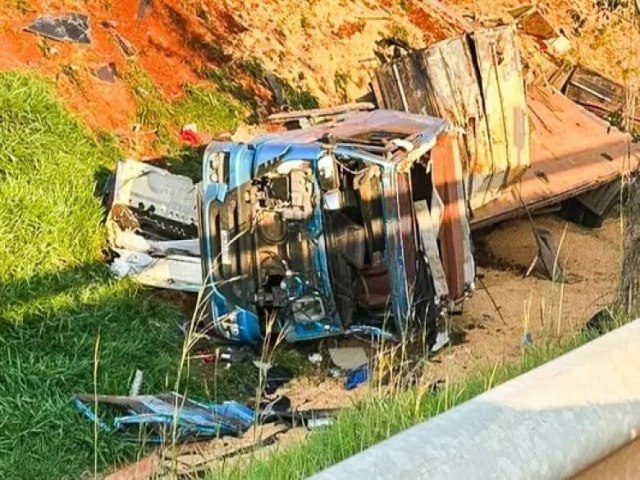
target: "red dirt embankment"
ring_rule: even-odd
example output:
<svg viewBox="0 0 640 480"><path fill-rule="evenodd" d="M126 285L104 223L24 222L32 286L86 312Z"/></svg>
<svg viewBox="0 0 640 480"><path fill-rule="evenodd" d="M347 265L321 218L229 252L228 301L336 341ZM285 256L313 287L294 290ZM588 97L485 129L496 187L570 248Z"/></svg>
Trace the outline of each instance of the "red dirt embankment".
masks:
<svg viewBox="0 0 640 480"><path fill-rule="evenodd" d="M392 2L377 2L337 0L298 2L288 0L259 2L200 0L150 0L144 16L138 19L139 0L100 1L82 2L78 0L34 1L27 2L16 0L0 6L0 70L29 68L55 80L62 99L93 129L126 135L130 133L135 119L136 103L131 84L121 79L112 84L97 79L93 73L98 66L113 62L121 78L133 62L148 76L169 101L180 96L183 84L201 82L203 69L229 69L230 65L241 65L233 70L234 78L248 93L262 101L270 100L270 92L242 72L243 61L255 60L296 87L309 90L325 105L339 102L344 94L352 99L366 92L371 67L375 66L375 42L386 35L402 36L416 46L432 43L456 32L439 17L433 17L413 0L399 6ZM84 45L48 40L24 30L25 26L41 15L56 15L66 12L86 13L89 17L92 43ZM127 57L113 36L114 29L136 49L134 57Z"/></svg>

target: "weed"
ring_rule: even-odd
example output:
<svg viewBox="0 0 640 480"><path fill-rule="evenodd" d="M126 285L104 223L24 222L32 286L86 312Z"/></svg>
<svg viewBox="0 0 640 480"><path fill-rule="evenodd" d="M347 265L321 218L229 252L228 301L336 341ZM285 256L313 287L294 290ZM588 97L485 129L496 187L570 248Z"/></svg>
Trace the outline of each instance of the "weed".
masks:
<svg viewBox="0 0 640 480"><path fill-rule="evenodd" d="M404 26L394 23L391 28L390 35L393 39L394 38L401 40L409 45L412 43L410 37L408 30Z"/></svg>
<svg viewBox="0 0 640 480"><path fill-rule="evenodd" d="M83 89L79 74L81 68L76 65L72 64L66 64L62 66L61 73L67 77L71 83L72 83L82 92Z"/></svg>
<svg viewBox="0 0 640 480"><path fill-rule="evenodd" d="M27 0L10 0L10 5L17 10L22 14L27 14L30 10L29 1Z"/></svg>
<svg viewBox="0 0 640 480"><path fill-rule="evenodd" d="M246 120L251 123L257 122L261 116L261 106L253 94L241 86L235 78L237 71L250 76L255 83L270 88L267 78L268 73L264 67L258 60L252 59L226 69L209 69L204 72L204 76L215 84L219 90L232 96L240 103L249 107L253 114ZM285 103L295 110L318 108L319 103L316 97L308 90L296 88L287 81L273 75L273 79L279 84L282 89Z"/></svg>
<svg viewBox="0 0 640 480"><path fill-rule="evenodd" d="M347 74L339 70L334 74L334 87L338 96L339 100L343 103L347 103L349 99L347 93L347 89L349 78Z"/></svg>

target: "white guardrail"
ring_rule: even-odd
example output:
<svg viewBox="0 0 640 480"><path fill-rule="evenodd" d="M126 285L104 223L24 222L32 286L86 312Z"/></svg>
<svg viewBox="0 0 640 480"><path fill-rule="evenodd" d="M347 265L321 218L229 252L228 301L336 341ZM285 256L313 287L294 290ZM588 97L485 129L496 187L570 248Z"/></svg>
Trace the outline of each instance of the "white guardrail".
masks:
<svg viewBox="0 0 640 480"><path fill-rule="evenodd" d="M314 476L313 480L406 479L554 479L571 477L599 462L634 440L640 431L640 319L628 324L425 422L400 433ZM636 470L640 478L640 462Z"/></svg>

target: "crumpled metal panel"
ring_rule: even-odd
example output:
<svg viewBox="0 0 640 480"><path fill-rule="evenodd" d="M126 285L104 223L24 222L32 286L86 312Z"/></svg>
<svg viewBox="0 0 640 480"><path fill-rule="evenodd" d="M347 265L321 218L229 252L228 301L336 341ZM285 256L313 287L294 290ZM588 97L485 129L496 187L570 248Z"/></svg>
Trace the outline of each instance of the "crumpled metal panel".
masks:
<svg viewBox="0 0 640 480"><path fill-rule="evenodd" d="M120 256L114 259L110 267L113 272L120 277L130 277L140 284L152 287L198 293L202 287L202 274L200 258L175 254L171 254L164 257L153 257L145 253L127 250L113 249Z"/></svg>
<svg viewBox="0 0 640 480"><path fill-rule="evenodd" d="M516 31L514 25L492 29L480 30L468 35L446 40L424 50L418 51L381 67L376 74L376 84L374 88L379 106L439 117L449 121L460 130L458 139L464 172L467 199L473 209L488 203L522 175L529 165L529 140L525 90Z"/></svg>
<svg viewBox="0 0 640 480"><path fill-rule="evenodd" d="M464 132L458 135L460 155L465 173L467 194L474 205L482 201L488 188L492 159L490 140L482 95L467 37L460 37L444 41L429 49L422 52L422 57L432 90L432 94L438 115L449 120Z"/></svg>
<svg viewBox="0 0 640 480"><path fill-rule="evenodd" d="M119 161L116 172L116 182L114 188L113 203L144 211L151 211L155 215L180 223L192 225L197 225L195 193L195 186L192 180L187 177L172 174L166 170L146 163L129 160Z"/></svg>
<svg viewBox="0 0 640 480"><path fill-rule="evenodd" d="M520 179L493 202L475 210L472 227L477 228L522 214L526 208L532 210L557 203L567 198L574 197L617 178L624 173L638 169L640 158L640 145L630 143L630 135L616 130L554 89L540 86L530 88L527 96L531 122L531 167Z"/></svg>
<svg viewBox="0 0 640 480"><path fill-rule="evenodd" d="M91 44L91 39L89 21L88 15L75 12L71 12L55 16L42 16L36 19L24 29L25 30L54 40L85 44Z"/></svg>

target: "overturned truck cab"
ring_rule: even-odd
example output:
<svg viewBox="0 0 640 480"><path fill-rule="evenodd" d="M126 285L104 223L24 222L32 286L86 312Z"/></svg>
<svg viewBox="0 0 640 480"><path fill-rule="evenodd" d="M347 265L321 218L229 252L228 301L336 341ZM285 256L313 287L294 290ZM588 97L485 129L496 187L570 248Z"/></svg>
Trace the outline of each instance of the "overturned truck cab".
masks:
<svg viewBox="0 0 640 480"><path fill-rule="evenodd" d="M342 120L302 129L266 135L247 143L213 142L204 152L203 181L199 194L200 236L206 301L215 332L224 337L239 342L260 343L267 332L279 332L289 341L310 340L357 330L393 332L401 338L425 328L427 341L434 342L439 318L473 290L474 271L462 167L456 137L443 119L386 110L353 113Z"/></svg>

